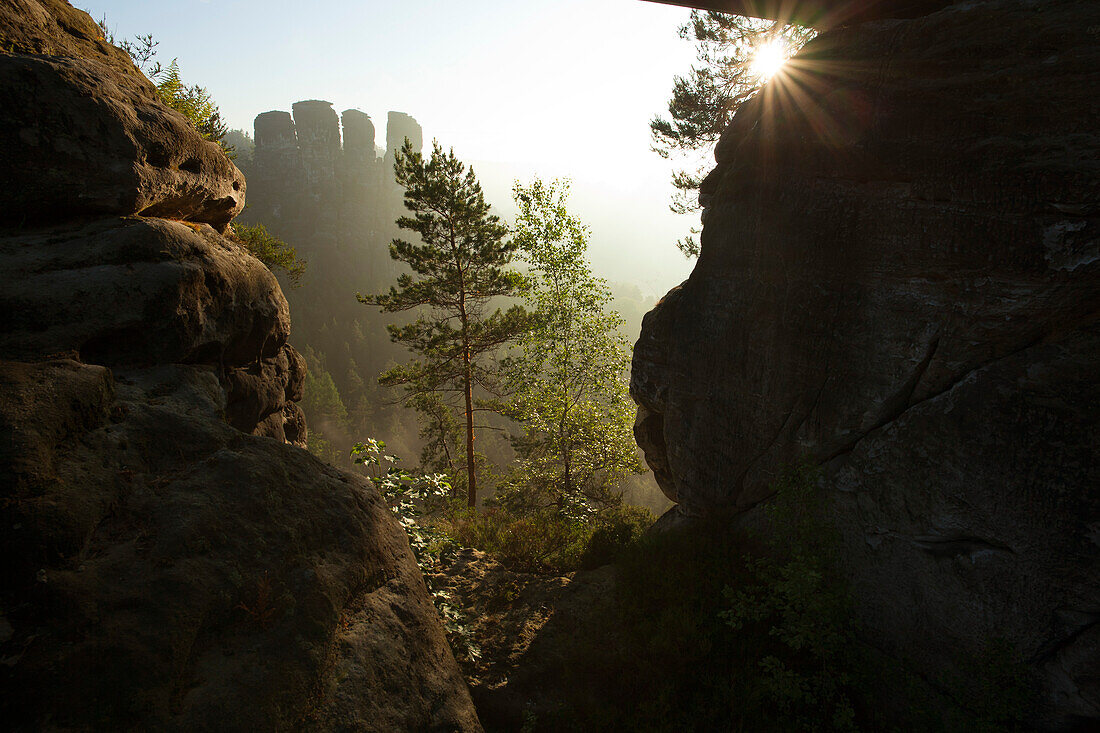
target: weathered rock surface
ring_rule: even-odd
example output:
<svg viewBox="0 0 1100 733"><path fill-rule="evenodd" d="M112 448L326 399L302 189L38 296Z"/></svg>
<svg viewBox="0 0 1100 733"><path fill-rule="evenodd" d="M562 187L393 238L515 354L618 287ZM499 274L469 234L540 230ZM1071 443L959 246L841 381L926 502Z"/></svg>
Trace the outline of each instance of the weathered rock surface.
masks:
<svg viewBox="0 0 1100 733"><path fill-rule="evenodd" d="M24 228L0 238L0 257L4 258L6 276L0 293L5 327L0 335L0 349L11 358L76 351L92 362L113 365L200 361L236 366L277 354L290 332L289 309L272 272L240 246L208 228L157 219L100 219L82 226L41 229Z"/></svg>
<svg viewBox="0 0 1100 733"><path fill-rule="evenodd" d="M807 46L791 69L740 110L716 149L717 166L704 182L702 254L693 275L647 316L635 354L631 389L640 406L636 433L656 476L681 516L748 510L769 497L769 484L783 464L805 456L825 466L863 619L875 644L932 678L992 639L1007 638L1029 663L1042 699L1041 725L1069 729L1100 725L1100 626L1100 460L1097 314L1100 309L1100 98L1099 5L1087 2L1004 2L963 3L913 20L865 23L824 34Z"/></svg>
<svg viewBox="0 0 1100 733"><path fill-rule="evenodd" d="M241 431L250 432L269 417L281 414L288 403L300 399L306 365L287 342L290 326L288 306L272 273L241 246L206 227L156 219L102 219L83 225L24 230L6 236L0 231L0 258L7 274L0 286L0 352L12 359L32 359L47 355L78 355L82 361L115 367L169 363L206 364L217 367L228 396L226 419ZM263 434L277 436L280 423L276 418Z"/></svg>
<svg viewBox="0 0 1100 733"><path fill-rule="evenodd" d="M270 730L292 727L373 730L477 730L476 717L404 534L375 490L363 479L325 465L301 449L240 433L221 420L225 400L213 368L183 365L111 370L70 360L0 364L0 429L5 437L0 463L6 493L0 515L5 560L0 605L11 631L3 646L1 717L14 729Z"/></svg>
<svg viewBox="0 0 1100 733"><path fill-rule="evenodd" d="M15 53L0 53L0 137L6 141L0 161L6 182L0 192L0 222L57 222L92 215L140 214L208 223L221 232L244 207L245 178L214 143L203 140L182 115L162 105L152 85L121 50L107 44L92 18L58 0L9 0L0 10L0 43Z"/></svg>
<svg viewBox="0 0 1100 733"><path fill-rule="evenodd" d="M402 529L370 483L321 463L304 450L307 428L300 408L306 363L289 344L290 321L287 303L271 271L221 231L243 204L244 180L216 145L203 142L182 117L166 109L122 52L104 43L90 17L56 0L0 0L0 122L0 209L0 553L0 721L14 730L480 730L472 703Z"/></svg>

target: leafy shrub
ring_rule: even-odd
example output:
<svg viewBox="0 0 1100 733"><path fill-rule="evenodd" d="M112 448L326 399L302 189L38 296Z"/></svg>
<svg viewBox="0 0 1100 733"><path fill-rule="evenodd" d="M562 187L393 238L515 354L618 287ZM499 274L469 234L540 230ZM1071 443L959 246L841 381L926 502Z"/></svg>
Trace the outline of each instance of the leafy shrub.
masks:
<svg viewBox="0 0 1100 733"><path fill-rule="evenodd" d="M248 225L235 222L231 225L233 238L271 269L278 269L283 271L288 279L291 287L298 287L307 265L306 261L298 257L295 248L270 233L263 224Z"/></svg>
<svg viewBox="0 0 1100 733"><path fill-rule="evenodd" d="M177 62L174 58L165 69L158 64L148 75L154 81L157 92L167 106L181 113L195 128L205 140L221 144L228 130L221 117L218 107L207 89L198 85L187 85L182 80Z"/></svg>
<svg viewBox="0 0 1100 733"><path fill-rule="evenodd" d="M746 560L750 580L738 587L729 586L723 591L730 607L719 615L735 630L766 639L755 660L760 673L745 687L751 698L770 711L775 723L797 730L855 731L854 671L860 668L847 588L833 570L837 543L836 535L823 520L817 471L805 465L788 469L775 484L776 496L763 511L769 526L764 555Z"/></svg>
<svg viewBox="0 0 1100 733"><path fill-rule="evenodd" d="M364 467L368 477L379 490L409 537L410 546L422 570L429 570L436 559L432 554L454 548L454 543L429 523L419 519L438 511L447 502L451 488L443 474L415 474L396 465L400 460L397 456L386 454L384 441L369 438L352 446L351 455L354 463Z"/></svg>
<svg viewBox="0 0 1100 733"><path fill-rule="evenodd" d="M453 514L448 523L448 531L460 545L477 548L489 553L509 569L526 572L547 572L564 573L576 568L590 530L585 523L564 516L552 509L535 511L523 516L517 516L501 507L490 507L481 512L470 509Z"/></svg>
<svg viewBox="0 0 1100 733"><path fill-rule="evenodd" d="M655 518L649 510L643 507L621 505L597 518L593 529L587 540L579 562L582 569L591 569L613 562L625 551L639 541L645 531L654 524Z"/></svg>
<svg viewBox="0 0 1100 733"><path fill-rule="evenodd" d="M235 157L234 148L223 140L229 130L220 116L220 111L208 89L199 85L188 85L183 82L177 60L173 59L166 68L156 59L158 43L151 34L136 36L134 40L117 39L104 16L97 22L105 40L127 52L137 67L152 81L161 100L170 108L182 114L204 139L219 144L231 159Z"/></svg>
<svg viewBox="0 0 1100 733"><path fill-rule="evenodd" d="M415 474L397 466L400 459L385 452L386 446L383 441L369 438L354 445L350 452L353 462L364 467L367 476L378 489L391 508L408 537L411 549L421 570L454 652L471 659L481 655L461 610L447 590L433 587L428 574L443 556L456 550L457 546L451 538L425 520L448 503L451 489L443 474Z"/></svg>

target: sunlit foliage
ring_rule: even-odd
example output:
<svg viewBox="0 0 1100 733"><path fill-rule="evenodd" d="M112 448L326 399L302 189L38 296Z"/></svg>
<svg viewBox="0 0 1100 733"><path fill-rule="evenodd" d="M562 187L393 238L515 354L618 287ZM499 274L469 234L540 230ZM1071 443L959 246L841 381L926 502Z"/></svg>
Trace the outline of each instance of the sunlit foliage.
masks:
<svg viewBox="0 0 1100 733"><path fill-rule="evenodd" d="M151 34L135 36L134 40L116 39L104 16L97 22L107 42L116 45L128 53L135 64L154 84L158 94L167 106L182 114L206 140L217 143L233 158L233 147L222 141L229 129L220 116L220 112L209 91L200 85L188 85L183 82L176 58L165 68L156 58L159 43Z"/></svg>
<svg viewBox="0 0 1100 733"><path fill-rule="evenodd" d="M627 474L641 471L632 434L634 408L628 394L625 376L629 360L627 344L621 334L622 316L608 308L612 298L607 282L593 275L587 259L589 231L567 210L568 182L535 180L527 186L517 183L512 191L519 212L512 235L529 267L533 286L526 295L526 305L535 318L520 339L520 353L509 361L510 400L506 414L519 423L523 432L512 439L519 459L497 500L517 514L552 509L570 518L583 519L622 502L618 486Z"/></svg>
<svg viewBox="0 0 1100 733"><path fill-rule="evenodd" d="M246 249L271 269L283 272L292 288L299 286L307 265L306 261L298 257L295 248L270 233L263 224L248 225L235 222L231 225L232 236L235 240L244 245Z"/></svg>
<svg viewBox="0 0 1100 733"><path fill-rule="evenodd" d="M208 90L198 85L187 85L182 80L177 62L174 58L167 66L151 77L155 83L158 94L169 107L183 114L205 140L220 143L229 130L221 118L219 110Z"/></svg>
<svg viewBox="0 0 1100 733"><path fill-rule="evenodd" d="M709 152L727 126L740 105L752 97L779 68L782 61L794 54L815 33L811 28L711 11L696 11L679 31L681 38L695 42L698 60L688 75L675 78L667 118L656 116L650 123L654 141L653 150L667 159L675 153ZM689 167L675 172L672 179L676 192L670 207L676 213L689 213L698 210L697 195L699 186L710 164L702 155L688 156ZM686 256L698 256L698 243L694 236L688 236L677 244Z"/></svg>

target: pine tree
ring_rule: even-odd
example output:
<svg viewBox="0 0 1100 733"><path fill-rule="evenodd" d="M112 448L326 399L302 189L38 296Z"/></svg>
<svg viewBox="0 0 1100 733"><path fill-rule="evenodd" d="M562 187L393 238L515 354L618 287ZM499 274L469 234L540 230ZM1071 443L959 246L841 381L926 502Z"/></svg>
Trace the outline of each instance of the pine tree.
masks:
<svg viewBox="0 0 1100 733"><path fill-rule="evenodd" d="M465 479L469 507L477 504L474 412L491 409L475 397L500 395L501 382L494 356L499 349L516 338L529 326L525 309L515 305L502 312L496 299L521 296L526 286L523 276L507 268L514 258L517 245L506 239L509 229L491 212L472 170L434 142L431 157L426 161L407 139L394 160L396 182L405 188L404 205L412 214L396 220L399 227L419 234L420 244L394 238L390 248L391 258L406 263L413 273L403 273L388 293L359 297L361 302L380 306L384 312L417 311L415 322L387 327L392 341L405 345L416 357L382 374L381 384L403 386L407 405L419 411L427 443L424 456L459 483Z"/></svg>
<svg viewBox="0 0 1100 733"><path fill-rule="evenodd" d="M650 124L654 142L653 151L668 159L674 152L687 154L710 151L741 105L756 94L767 79L767 73L756 64L761 50L780 53L783 58L790 57L816 34L813 29L777 21L765 20L712 11L693 10L689 21L679 29L680 38L696 42L697 60L688 76L676 77L668 106L669 118L655 117ZM714 164L702 155L692 162L690 154L687 161L692 168L674 171L672 179L675 192L670 208L674 213L683 214L698 211L697 195L702 178ZM699 255L699 246L693 235L678 242L678 246L685 255L690 257Z"/></svg>

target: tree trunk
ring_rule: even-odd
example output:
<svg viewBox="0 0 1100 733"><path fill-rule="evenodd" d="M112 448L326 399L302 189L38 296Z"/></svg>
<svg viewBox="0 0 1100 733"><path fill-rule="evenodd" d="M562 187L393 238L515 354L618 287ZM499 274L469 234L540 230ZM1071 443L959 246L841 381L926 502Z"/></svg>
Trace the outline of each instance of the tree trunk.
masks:
<svg viewBox="0 0 1100 733"><path fill-rule="evenodd" d="M477 492L473 442L474 438L472 403L472 378L470 366L470 355L468 347L464 354L464 369L466 417L466 439L468 483L468 507L476 507Z"/></svg>

